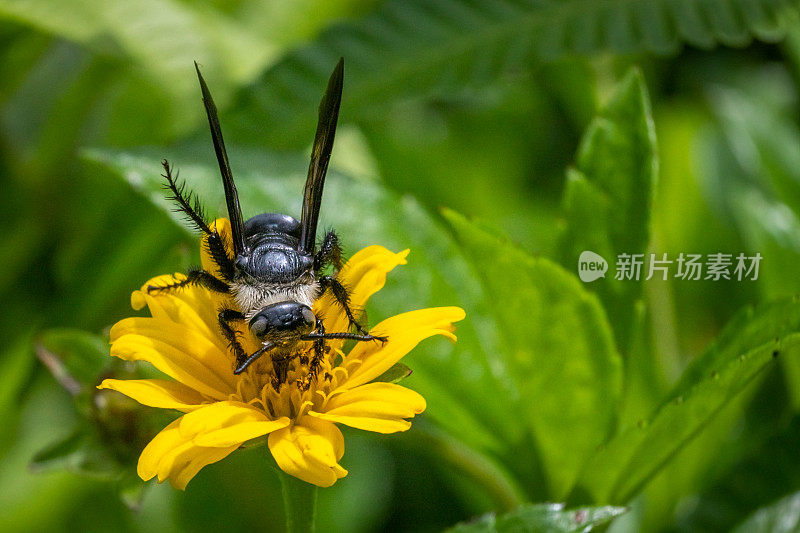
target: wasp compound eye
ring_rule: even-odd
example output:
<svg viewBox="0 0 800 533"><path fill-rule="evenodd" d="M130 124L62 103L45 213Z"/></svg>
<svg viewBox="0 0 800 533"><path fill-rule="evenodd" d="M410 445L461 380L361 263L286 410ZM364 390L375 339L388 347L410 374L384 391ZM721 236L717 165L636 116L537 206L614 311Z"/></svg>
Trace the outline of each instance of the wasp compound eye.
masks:
<svg viewBox="0 0 800 533"><path fill-rule="evenodd" d="M303 306L301 312L307 326L311 326L311 330L310 328L309 331L313 330L313 328L316 324L316 317L312 310L308 306Z"/></svg>
<svg viewBox="0 0 800 533"><path fill-rule="evenodd" d="M316 317L309 306L296 302L287 301L272 304L265 307L250 320L249 325L251 333L259 339L278 340L282 338L300 336L311 332L316 326Z"/></svg>
<svg viewBox="0 0 800 533"><path fill-rule="evenodd" d="M265 335L267 331L269 322L267 318L260 315L256 315L250 322L250 331L255 337L260 338Z"/></svg>

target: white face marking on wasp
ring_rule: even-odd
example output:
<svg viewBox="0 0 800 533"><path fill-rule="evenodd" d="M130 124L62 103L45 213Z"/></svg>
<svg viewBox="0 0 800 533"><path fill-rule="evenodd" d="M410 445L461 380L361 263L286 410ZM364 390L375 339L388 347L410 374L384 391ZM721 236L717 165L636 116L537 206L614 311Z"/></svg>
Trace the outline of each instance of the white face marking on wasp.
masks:
<svg viewBox="0 0 800 533"><path fill-rule="evenodd" d="M297 302L311 307L319 294L319 285L316 280L310 283L297 283L289 285L277 285L273 283L254 282L252 281L231 283L231 289L234 299L248 321L263 308L274 303L289 301Z"/></svg>

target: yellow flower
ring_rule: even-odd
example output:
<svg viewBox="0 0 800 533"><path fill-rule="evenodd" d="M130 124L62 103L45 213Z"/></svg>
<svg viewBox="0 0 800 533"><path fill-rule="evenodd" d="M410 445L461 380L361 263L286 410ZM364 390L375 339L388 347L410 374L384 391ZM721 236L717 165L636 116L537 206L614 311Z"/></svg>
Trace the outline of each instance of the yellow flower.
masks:
<svg viewBox="0 0 800 533"><path fill-rule="evenodd" d="M235 306L230 298L198 286L149 294L145 287L186 278L181 274L155 277L132 295L132 307L138 310L147 305L152 317L126 318L111 329L111 355L130 361L145 360L172 379L104 380L99 388L114 389L145 405L181 411L185 414L167 426L146 446L139 459L138 474L145 481L157 476L160 483L167 479L180 490L205 466L229 455L247 441L268 435L268 446L280 469L314 485L327 487L348 473L339 463L344 453L344 439L336 423L383 434L408 430L409 420L427 408L423 396L400 385L374 381L425 338L439 334L455 340L453 322L464 319L464 311L455 307L422 309L387 318L369 331L373 335L389 337L387 342L359 342L346 354L342 352L344 341L327 340L330 350L315 375L308 372L311 343L303 343L291 364L287 380L275 389L271 358L264 356L239 375L234 375L235 360L218 326L217 311L222 305ZM387 273L404 262L409 250L395 254L380 246L370 246L353 255L337 276L349 288L354 308L363 308L369 297L383 287ZM323 317L326 332L348 331L348 318L328 293L314 303L315 315ZM239 337L247 353L252 353L261 345L243 327ZM212 273L217 268L202 245L202 266ZM222 235L229 235L229 221L220 218L215 224Z"/></svg>

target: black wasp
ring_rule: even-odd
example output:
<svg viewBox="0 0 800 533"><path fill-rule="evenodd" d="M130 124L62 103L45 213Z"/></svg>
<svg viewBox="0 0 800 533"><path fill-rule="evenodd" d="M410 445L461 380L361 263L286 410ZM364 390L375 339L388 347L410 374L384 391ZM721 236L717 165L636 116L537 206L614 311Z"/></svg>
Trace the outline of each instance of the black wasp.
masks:
<svg viewBox="0 0 800 533"><path fill-rule="evenodd" d="M224 308L218 310L219 325L236 359L235 375L242 372L262 355L269 353L273 363L278 384L285 382L290 362L295 356L299 341L313 341L314 355L310 363L311 372L316 370L325 352L325 339L350 339L358 341L387 341L384 337L371 336L357 321L350 306L348 290L332 275L324 275L323 271L331 264L337 273L342 265L341 250L337 234L333 230L327 231L317 250L316 232L325 177L333 145L343 86L343 60L340 60L332 74L319 108L319 116L304 193L301 220L279 213L262 213L243 222L238 196L226 153L216 108L206 83L195 63L214 146L222 177L230 223L234 257L230 256L220 234L210 228L197 199L173 178L169 163L164 159L166 185L178 207L205 236L207 249L219 270L220 278L202 269L190 269L185 280L162 286L148 286L148 292L170 291L196 283L218 293L231 294L238 309ZM330 291L343 309L356 332L326 332L320 317L315 316L311 306L325 291ZM246 353L238 340L233 324L248 321L250 332L262 342L262 347L251 354Z"/></svg>

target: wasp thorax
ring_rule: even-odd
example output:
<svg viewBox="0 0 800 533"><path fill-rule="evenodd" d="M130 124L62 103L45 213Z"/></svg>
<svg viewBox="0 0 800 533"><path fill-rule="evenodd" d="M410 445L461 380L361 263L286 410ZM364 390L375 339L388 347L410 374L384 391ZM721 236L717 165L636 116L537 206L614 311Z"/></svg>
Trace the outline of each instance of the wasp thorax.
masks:
<svg viewBox="0 0 800 533"><path fill-rule="evenodd" d="M253 239L247 254L239 255L236 260L236 266L244 273L256 278L260 281L274 283L285 283L295 281L304 273L310 270L313 265L313 259L310 255L301 253L296 248L296 244L291 236L276 234L265 234Z"/></svg>
<svg viewBox="0 0 800 533"><path fill-rule="evenodd" d="M311 308L298 302L287 301L275 303L265 307L251 318L249 325L251 333L256 337L263 340L278 340L289 337L295 337L310 333L316 328L316 317Z"/></svg>

